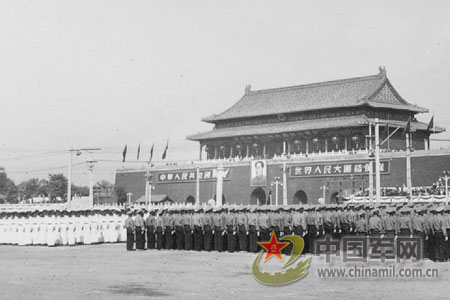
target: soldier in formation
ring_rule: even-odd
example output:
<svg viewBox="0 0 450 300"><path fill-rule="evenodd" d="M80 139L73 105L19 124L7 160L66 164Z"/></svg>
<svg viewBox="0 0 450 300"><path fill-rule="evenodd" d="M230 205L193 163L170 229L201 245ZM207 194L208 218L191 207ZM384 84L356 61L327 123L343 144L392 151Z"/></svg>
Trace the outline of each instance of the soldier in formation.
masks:
<svg viewBox="0 0 450 300"><path fill-rule="evenodd" d="M117 209L91 210L80 210L76 211L66 210L44 210L22 211L17 212L5 211L0 212L0 244L7 244L23 246L46 246L50 247L59 246L65 246L86 245L102 243L109 243L124 242L127 238L124 225L127 210L115 208Z"/></svg>
<svg viewBox="0 0 450 300"><path fill-rule="evenodd" d="M0 244L27 245L42 245L51 246L127 242L127 250L159 249L231 252L242 251L257 252L261 249L256 242L269 240L272 232L278 237L293 235L301 236L305 241L304 252L315 253L315 240L330 236L336 240L349 235L383 238L410 237L418 237L422 244L423 256L436 261L445 261L450 259L450 243L448 237L450 233L450 206L437 203L394 203L384 204L348 203L346 204L274 206L186 206L152 207L148 210L83 210L79 211L51 210L20 212L0 212ZM292 248L288 248L282 252L289 254Z"/></svg>

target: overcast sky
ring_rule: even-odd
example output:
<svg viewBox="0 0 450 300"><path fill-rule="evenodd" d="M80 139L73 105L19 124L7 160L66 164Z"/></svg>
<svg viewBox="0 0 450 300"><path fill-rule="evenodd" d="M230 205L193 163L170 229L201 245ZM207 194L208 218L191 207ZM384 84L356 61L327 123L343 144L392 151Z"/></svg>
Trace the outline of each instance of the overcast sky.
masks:
<svg viewBox="0 0 450 300"><path fill-rule="evenodd" d="M147 159L150 145L155 142L155 158L159 159L165 144L169 138L168 160L198 158L198 144L184 140L186 136L200 131L209 130L212 126L199 121L202 117L221 112L236 102L243 95L246 84L251 84L254 90L376 74L380 65L385 66L389 78L399 93L408 101L435 111L436 125L450 127L449 105L450 97L450 40L449 1L150 1L79 1L10 0L0 2L0 98L2 104L0 122L0 166L4 166L8 175L17 182L32 177L46 177L48 173L62 172L66 174L68 161L67 147L102 147L101 153L75 156L74 183L87 184L87 169L83 162L89 159L120 161L123 147L128 144L128 158L135 161L137 145L141 143L142 158ZM121 163L101 162L96 167L96 180L104 178L113 181L115 169L123 167ZM432 115L422 114L419 119L427 123ZM444 133L435 138L450 139L450 134ZM125 167L139 166L129 163Z"/></svg>

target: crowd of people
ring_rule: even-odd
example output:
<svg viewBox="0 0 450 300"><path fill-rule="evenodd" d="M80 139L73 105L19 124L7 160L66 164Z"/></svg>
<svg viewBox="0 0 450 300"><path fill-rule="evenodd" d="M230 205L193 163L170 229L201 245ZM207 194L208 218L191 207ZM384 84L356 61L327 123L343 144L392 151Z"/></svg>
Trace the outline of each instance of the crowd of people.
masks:
<svg viewBox="0 0 450 300"><path fill-rule="evenodd" d="M450 259L450 243L447 238L450 233L450 205L402 203L382 204L347 203L343 204L283 206L267 206L175 207L129 210L125 225L127 232L127 250L135 250L134 242L137 250L156 249L168 249L206 251L246 251L255 252L259 251L258 241L268 241L273 231L277 237L294 234L303 237L305 241L304 252L314 253L314 241L328 235L338 238L349 235L356 235L374 237L394 237L399 236L408 237L415 236L422 240L424 256L436 261L444 261ZM286 246L286 254L290 251Z"/></svg>
<svg viewBox="0 0 450 300"><path fill-rule="evenodd" d="M43 210L23 211L6 211L0 212L0 244L7 244L24 246L29 245L62 246L70 246L82 244L90 244L122 242L126 241L126 232L124 224L126 217L126 210L117 208L112 209L72 210L59 209L55 210L47 209Z"/></svg>
<svg viewBox="0 0 450 300"><path fill-rule="evenodd" d="M437 203L348 203L346 204L331 204L276 206L215 206L172 205L167 207L133 208L123 208L76 210L40 210L16 212L12 211L0 211L0 244L60 246L86 244L126 242L127 250L166 249L230 252L241 251L256 252L260 250L258 241L268 241L273 231L277 237L294 234L303 237L305 244L304 252L315 253L314 241L329 235L336 239L346 236L393 237L399 236L408 237L415 236L422 240L424 256L436 261L445 261L450 259L450 206ZM284 250L288 255L291 249L287 246Z"/></svg>

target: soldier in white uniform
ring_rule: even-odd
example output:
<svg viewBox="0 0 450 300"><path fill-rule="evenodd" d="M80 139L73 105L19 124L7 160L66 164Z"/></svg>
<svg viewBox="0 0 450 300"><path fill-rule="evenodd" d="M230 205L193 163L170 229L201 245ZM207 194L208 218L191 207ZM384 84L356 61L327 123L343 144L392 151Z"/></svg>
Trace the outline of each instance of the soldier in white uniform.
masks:
<svg viewBox="0 0 450 300"><path fill-rule="evenodd" d="M42 245L46 245L47 243L47 229L49 216L47 211L42 211L41 215L40 226L40 244Z"/></svg>
<svg viewBox="0 0 450 300"><path fill-rule="evenodd" d="M75 221L76 221L73 210L69 212L68 229L68 245L70 246L74 246L76 242L75 231Z"/></svg>
<svg viewBox="0 0 450 300"><path fill-rule="evenodd" d="M55 212L53 211L49 211L47 221L47 246L55 246L56 238L56 219Z"/></svg>
<svg viewBox="0 0 450 300"><path fill-rule="evenodd" d="M25 244L25 214L26 213L23 212L19 213L19 217L17 221L17 244L20 246L24 246Z"/></svg>
<svg viewBox="0 0 450 300"><path fill-rule="evenodd" d="M32 232L31 237L32 241L32 245L39 245L39 224L38 222L39 214L37 210L34 210L32 214L32 220L31 224L32 228Z"/></svg>
<svg viewBox="0 0 450 300"><path fill-rule="evenodd" d="M1 212L0 213L0 245L4 244L5 243L4 240L6 236L5 231L6 226L5 221L6 221L5 214L6 213Z"/></svg>
<svg viewBox="0 0 450 300"><path fill-rule="evenodd" d="M33 226L31 217L32 213L31 212L27 212L25 215L24 224L24 242L23 240L24 245L31 245L32 243L32 226Z"/></svg>

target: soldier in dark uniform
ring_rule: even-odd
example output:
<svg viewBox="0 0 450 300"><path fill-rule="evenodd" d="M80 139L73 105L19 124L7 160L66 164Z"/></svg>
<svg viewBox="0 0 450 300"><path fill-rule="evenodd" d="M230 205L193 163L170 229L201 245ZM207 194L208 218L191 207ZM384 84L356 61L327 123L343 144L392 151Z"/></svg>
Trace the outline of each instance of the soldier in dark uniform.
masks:
<svg viewBox="0 0 450 300"><path fill-rule="evenodd" d="M194 248L197 252L202 250L203 242L203 216L202 211L204 210L200 207L196 207L194 211L193 221L194 229Z"/></svg>
<svg viewBox="0 0 450 300"><path fill-rule="evenodd" d="M444 222L446 229L447 233L447 237L449 236L450 234L450 207L449 205L445 205L444 207L444 211L445 213L443 217L444 218ZM445 259L446 261L450 260L450 240L447 238L447 239L445 242Z"/></svg>
<svg viewBox="0 0 450 300"><path fill-rule="evenodd" d="M315 240L319 234L319 226L314 208L315 207L307 207L305 208L306 214L305 219L306 217L307 231L308 233L306 237L305 250L305 252L310 252L308 253L315 254L314 249L315 251L314 244Z"/></svg>
<svg viewBox="0 0 450 300"><path fill-rule="evenodd" d="M303 237L307 232L305 217L304 212L303 214L304 209L303 206L299 206L298 208L297 206L292 216L292 222L293 230L294 234L298 236Z"/></svg>
<svg viewBox="0 0 450 300"><path fill-rule="evenodd" d="M127 234L127 240L126 244L127 246L127 250L130 251L134 250L134 246L135 234L134 236L135 231L135 227L134 222L132 217L133 213L130 209L127 214L128 214L128 218L125 221L125 226Z"/></svg>
<svg viewBox="0 0 450 300"><path fill-rule="evenodd" d="M262 207L259 212L258 217L258 224L260 236L260 241L261 241L265 242L270 240L270 235L271 235L269 222L269 218L267 213L267 209L266 207ZM260 248L260 247L261 246L257 247Z"/></svg>
<svg viewBox="0 0 450 300"><path fill-rule="evenodd" d="M173 224L174 225L172 213L173 212L172 210L168 210L166 214L163 217L164 234L165 238L165 248L169 250L174 248L173 238L174 228Z"/></svg>
<svg viewBox="0 0 450 300"><path fill-rule="evenodd" d="M399 211L401 215L397 218L398 225L398 229L397 234L398 236L403 238L412 236L413 234L412 221L410 214L410 209L406 207L404 207Z"/></svg>
<svg viewBox="0 0 450 300"><path fill-rule="evenodd" d="M212 211L214 212L213 217L213 225L214 231L213 229L214 239L214 246L216 251L221 252L223 251L223 239L222 241L224 225L221 213L221 207L217 207Z"/></svg>
<svg viewBox="0 0 450 300"><path fill-rule="evenodd" d="M283 231L279 233L283 236L285 236L292 235L293 231L291 208L285 205L280 213L280 225ZM292 243L289 243L289 245L283 248L281 252L284 254L291 254L292 250Z"/></svg>
<svg viewBox="0 0 450 300"><path fill-rule="evenodd" d="M146 226L147 236L147 249L155 249L155 241L156 243L155 234L155 211L153 210L154 211L150 211L148 216L145 222Z"/></svg>
<svg viewBox="0 0 450 300"><path fill-rule="evenodd" d="M390 238L394 238L397 233L398 229L398 224L397 219L395 215L396 210L395 209L391 207L387 207L385 211L386 213L381 219L384 230L386 237Z"/></svg>
<svg viewBox="0 0 450 300"><path fill-rule="evenodd" d="M145 223L143 218L143 214L144 214L142 209L138 210L138 211L134 221L135 225L136 235L136 249L139 250L145 250L145 235L144 237L145 231Z"/></svg>
<svg viewBox="0 0 450 300"><path fill-rule="evenodd" d="M156 212L155 220L156 236L157 249L159 250L164 249L164 234L163 236L164 228L162 214L163 214L163 210Z"/></svg>
<svg viewBox="0 0 450 300"><path fill-rule="evenodd" d="M381 220L381 219L379 216L379 210L380 209L376 208L372 210L372 215L369 219L369 227L368 225L369 232L371 237L380 237L384 232L383 226Z"/></svg>
<svg viewBox="0 0 450 300"><path fill-rule="evenodd" d="M281 225L280 227L281 219L280 212L282 208L280 207L272 207L271 210L268 215L269 223L269 227L271 231L271 232L275 232L277 239L280 237L280 233Z"/></svg>
<svg viewBox="0 0 450 300"><path fill-rule="evenodd" d="M212 215L212 208L207 206L204 210L205 214L204 215L204 227L203 225L204 233L204 250L208 252L212 250L213 243L212 234L213 229L212 224L213 226Z"/></svg>
<svg viewBox="0 0 450 300"><path fill-rule="evenodd" d="M192 250L192 233L193 229L192 216L192 208L189 207L184 210L184 213L182 217L182 221L184 232L184 249L187 250Z"/></svg>
<svg viewBox="0 0 450 300"><path fill-rule="evenodd" d="M435 247L434 252L435 250L435 260L441 262L445 260L445 243L448 239L446 225L442 214L444 210L443 206L435 208L435 214L431 220L432 230L434 233Z"/></svg>
<svg viewBox="0 0 450 300"><path fill-rule="evenodd" d="M184 238L183 217L183 213L185 213L185 211L180 208L173 215L174 224L175 230L175 237L176 249L179 250L183 250L184 246Z"/></svg>
<svg viewBox="0 0 450 300"><path fill-rule="evenodd" d="M252 252L257 252L258 250L258 244L257 244L259 232L258 220L258 216L256 212L256 207L251 207L249 213L247 214L248 218L249 238L249 251Z"/></svg>
<svg viewBox="0 0 450 300"><path fill-rule="evenodd" d="M427 233L426 222L424 215L424 208L422 207L416 207L415 210L416 214L412 219L412 223L413 233L414 237L419 238L421 242L423 251L423 256L424 258L428 258L428 253L426 245L426 237Z"/></svg>
<svg viewBox="0 0 450 300"><path fill-rule="evenodd" d="M238 209L237 220L237 226L239 242L239 251L247 251L248 248L247 237L249 231L248 220L248 216L246 213L246 208L242 207Z"/></svg>
<svg viewBox="0 0 450 300"><path fill-rule="evenodd" d="M235 243L236 227L237 225L236 221L236 217L234 213L234 209L232 207L228 207L228 212L225 217L225 225L227 233L227 248L228 252L234 252L235 250Z"/></svg>

